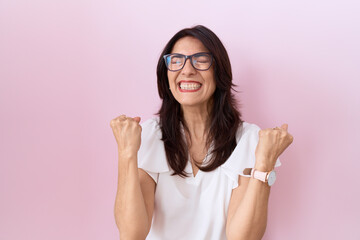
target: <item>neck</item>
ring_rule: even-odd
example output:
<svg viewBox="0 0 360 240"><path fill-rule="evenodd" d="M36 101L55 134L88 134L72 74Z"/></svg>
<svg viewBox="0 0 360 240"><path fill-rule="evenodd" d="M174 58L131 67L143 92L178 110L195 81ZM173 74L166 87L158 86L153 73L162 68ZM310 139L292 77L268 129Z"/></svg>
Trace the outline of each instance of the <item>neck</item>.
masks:
<svg viewBox="0 0 360 240"><path fill-rule="evenodd" d="M207 106L201 106L203 107L195 106L181 106L183 114L184 121L187 127L192 141L206 141L207 134L210 126L211 120L211 112L209 111L211 108Z"/></svg>

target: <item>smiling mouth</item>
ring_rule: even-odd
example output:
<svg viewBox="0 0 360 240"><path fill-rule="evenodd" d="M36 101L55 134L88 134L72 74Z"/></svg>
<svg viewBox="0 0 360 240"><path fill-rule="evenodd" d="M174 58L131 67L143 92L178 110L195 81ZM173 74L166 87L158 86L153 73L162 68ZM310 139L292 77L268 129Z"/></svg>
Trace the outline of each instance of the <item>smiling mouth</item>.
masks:
<svg viewBox="0 0 360 240"><path fill-rule="evenodd" d="M197 90L201 88L202 84L195 82L181 82L178 84L180 89L183 90L190 90L192 91Z"/></svg>

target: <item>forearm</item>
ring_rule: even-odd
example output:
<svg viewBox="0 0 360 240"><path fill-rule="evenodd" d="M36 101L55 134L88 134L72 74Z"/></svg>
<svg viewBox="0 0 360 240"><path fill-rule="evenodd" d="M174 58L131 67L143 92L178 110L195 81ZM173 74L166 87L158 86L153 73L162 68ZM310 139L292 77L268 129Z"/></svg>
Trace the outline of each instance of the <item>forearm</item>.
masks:
<svg viewBox="0 0 360 240"><path fill-rule="evenodd" d="M266 227L267 221L268 201L270 193L270 188L267 184L256 179L250 178L247 189L241 202L235 212L229 223L227 231L229 240L234 239L238 240L241 239L252 240L256 240L261 239L264 234Z"/></svg>
<svg viewBox="0 0 360 240"><path fill-rule="evenodd" d="M114 211L116 223L119 229L121 239L145 239L149 231L150 223L148 222L148 218L144 200L141 189L138 172L137 160L137 156L131 156L127 155L125 156L119 153L118 170L118 185L115 203L115 207Z"/></svg>

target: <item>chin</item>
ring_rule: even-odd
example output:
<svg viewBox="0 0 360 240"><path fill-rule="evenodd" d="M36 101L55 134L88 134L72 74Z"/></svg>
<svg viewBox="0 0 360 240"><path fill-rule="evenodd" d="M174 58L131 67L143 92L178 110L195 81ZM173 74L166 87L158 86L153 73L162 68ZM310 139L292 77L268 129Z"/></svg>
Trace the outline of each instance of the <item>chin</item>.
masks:
<svg viewBox="0 0 360 240"><path fill-rule="evenodd" d="M186 100L188 101L178 101L182 108L183 107L200 107L208 105L205 103L207 102L201 101L192 101Z"/></svg>

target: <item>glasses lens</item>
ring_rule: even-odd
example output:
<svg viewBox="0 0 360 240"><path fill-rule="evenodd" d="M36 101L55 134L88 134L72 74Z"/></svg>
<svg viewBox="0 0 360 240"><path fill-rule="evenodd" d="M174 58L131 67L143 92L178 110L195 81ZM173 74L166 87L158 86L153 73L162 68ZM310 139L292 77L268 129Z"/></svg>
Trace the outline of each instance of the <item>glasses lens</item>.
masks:
<svg viewBox="0 0 360 240"><path fill-rule="evenodd" d="M204 53L201 53L194 55L192 59L193 65L196 69L201 70L205 70L209 69L212 63L212 60L211 55Z"/></svg>
<svg viewBox="0 0 360 240"><path fill-rule="evenodd" d="M174 71L181 69L184 63L184 61L185 57L180 55L168 55L166 58L166 64L169 70Z"/></svg>
<svg viewBox="0 0 360 240"><path fill-rule="evenodd" d="M212 64L212 55L208 53L198 53L191 56L192 62L193 67L198 70L208 70ZM167 68L171 71L177 71L183 68L185 61L188 58L184 55L178 54L169 54L164 56Z"/></svg>

